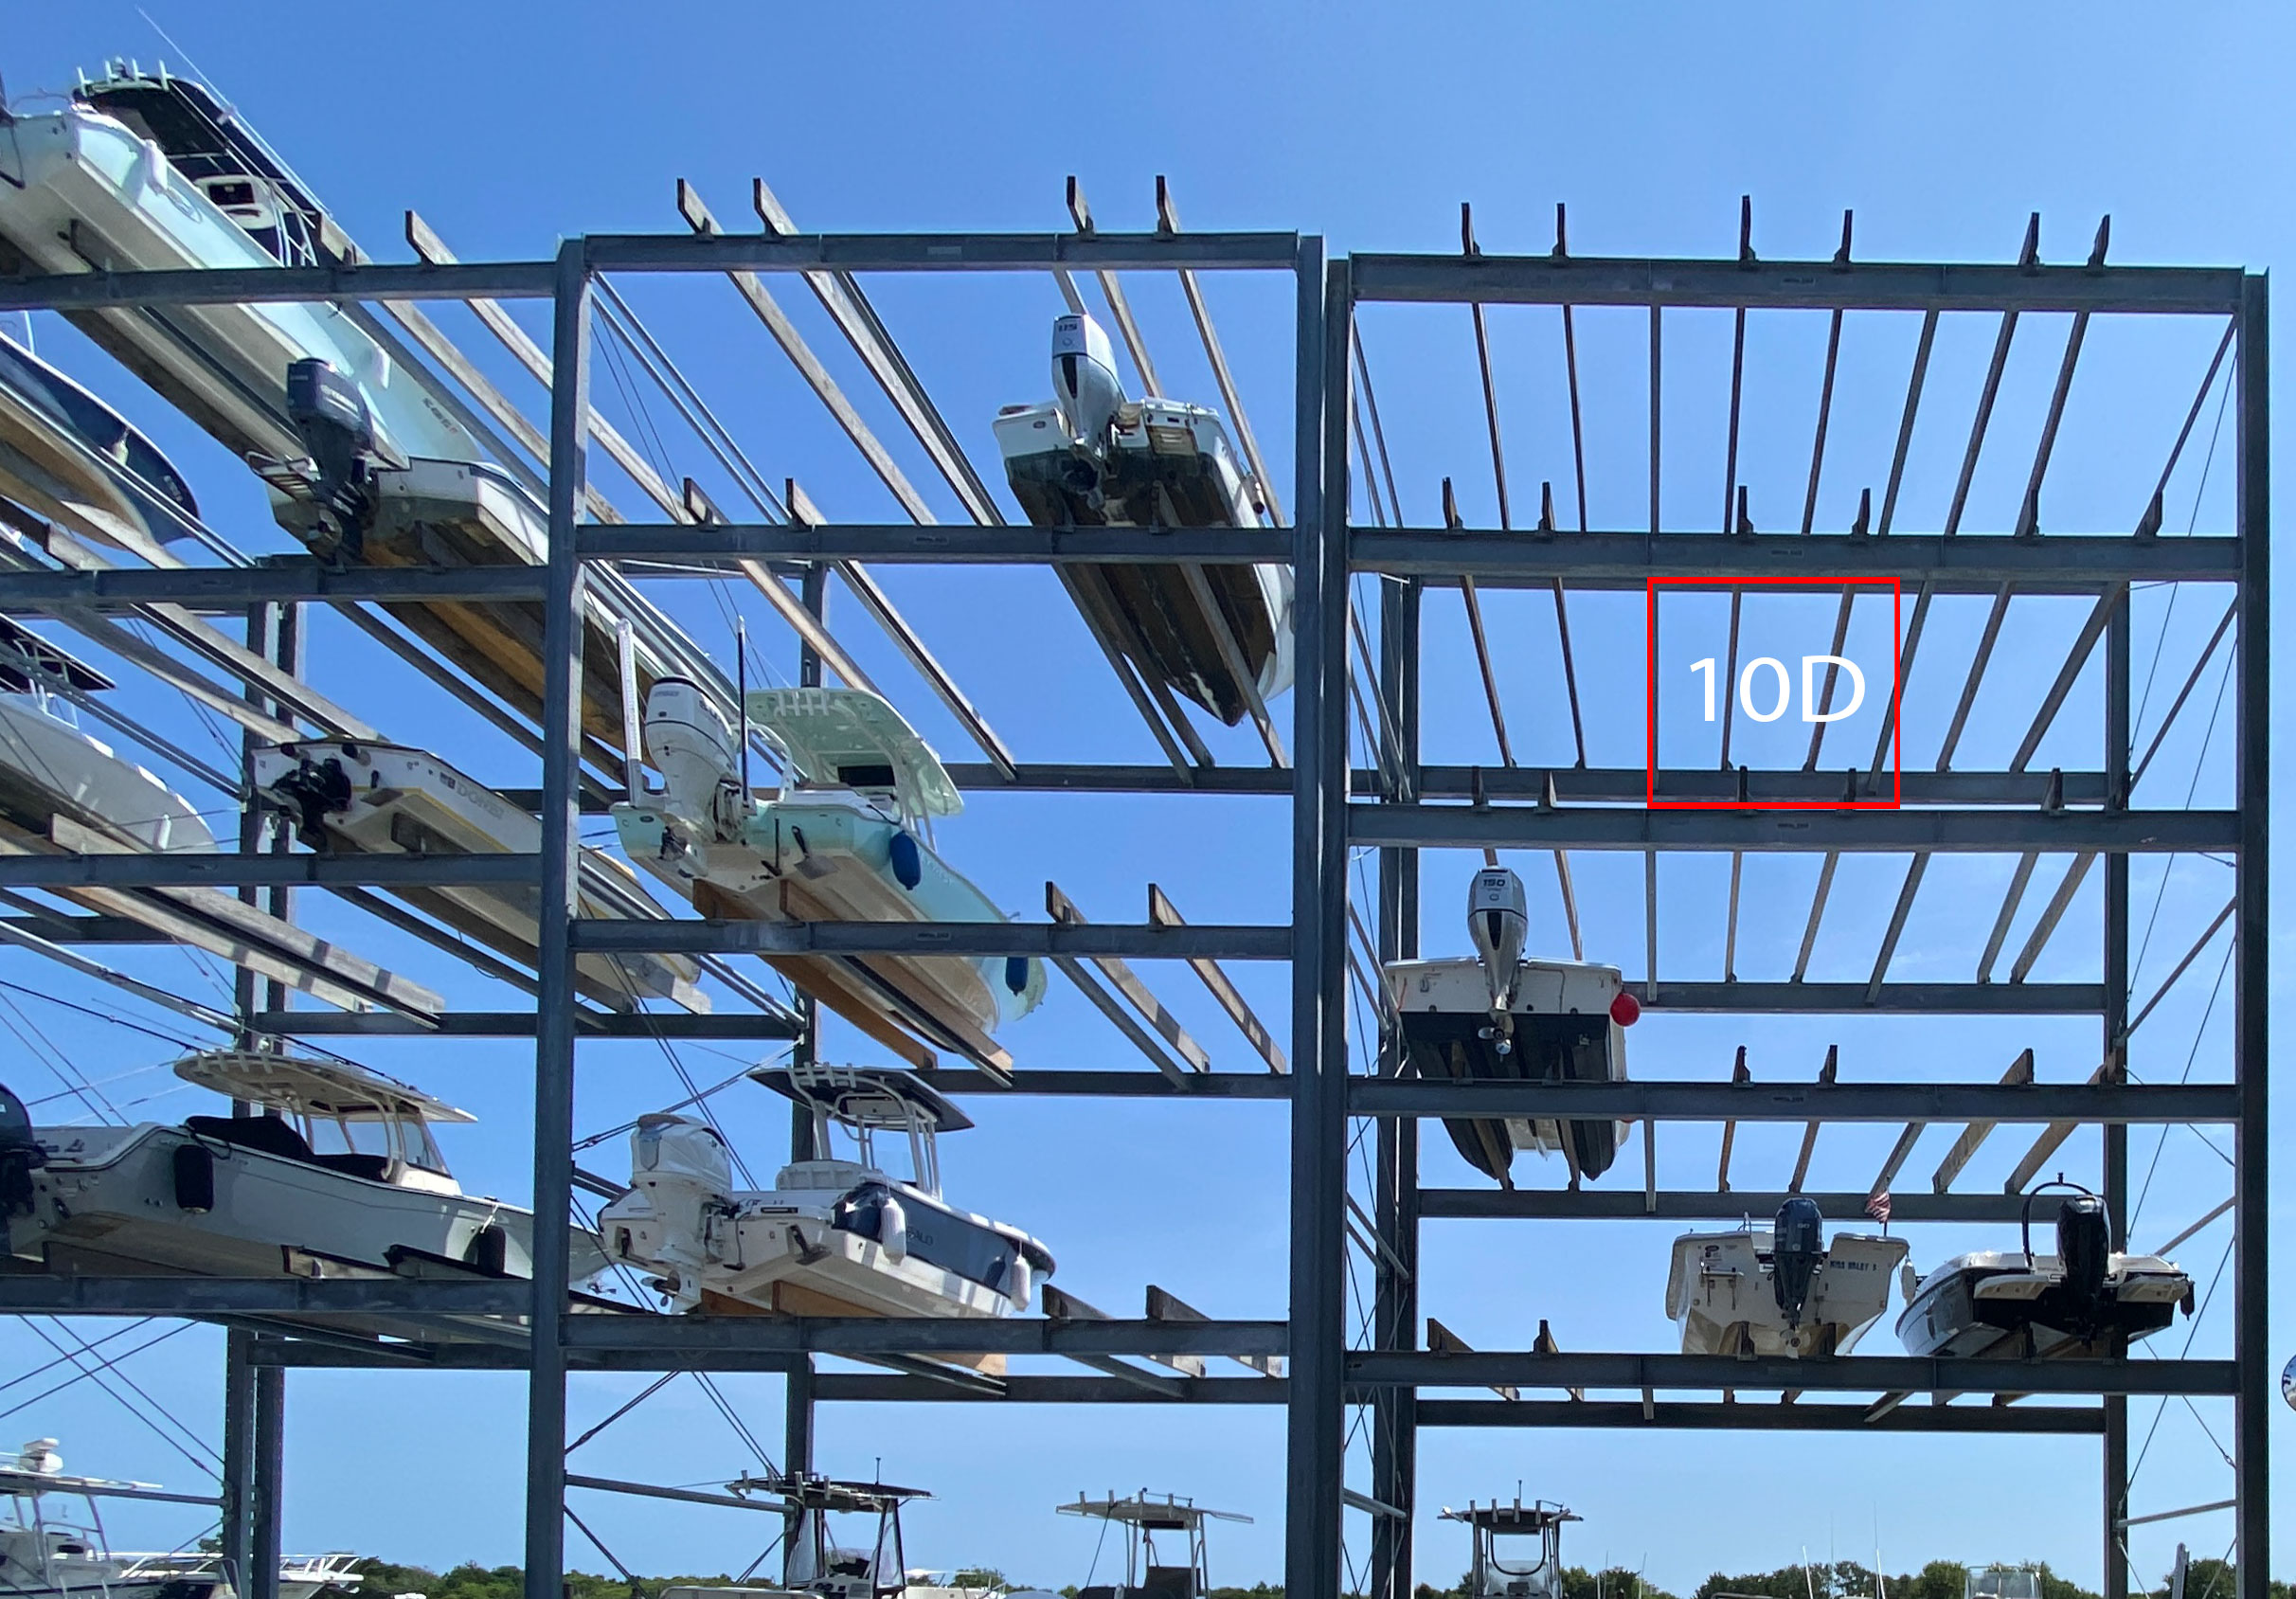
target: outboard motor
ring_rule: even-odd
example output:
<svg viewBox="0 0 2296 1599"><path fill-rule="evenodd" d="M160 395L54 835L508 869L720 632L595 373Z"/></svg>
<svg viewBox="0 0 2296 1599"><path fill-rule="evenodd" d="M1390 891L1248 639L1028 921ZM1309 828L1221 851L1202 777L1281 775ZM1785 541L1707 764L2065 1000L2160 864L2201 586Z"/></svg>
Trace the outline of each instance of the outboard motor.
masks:
<svg viewBox="0 0 2296 1599"><path fill-rule="evenodd" d="M348 811L353 799L353 785L340 760L332 757L322 762L314 762L307 755L298 757L296 770L272 785L274 792L295 808L296 840L317 852L329 847L326 817Z"/></svg>
<svg viewBox="0 0 2296 1599"><path fill-rule="evenodd" d="M1825 1254L1821 1213L1816 1202L1803 1195L1786 1198L1775 1217L1772 1283L1776 1302L1791 1328L1800 1327L1816 1274L1823 1263Z"/></svg>
<svg viewBox="0 0 2296 1599"><path fill-rule="evenodd" d="M2104 1202L2094 1195L2077 1194L2065 1201L2056 1219L2057 1251L2067 1294L2074 1307L2073 1316L2083 1333L2093 1333L2101 1317L2106 1283L2109 1269L2110 1231Z"/></svg>
<svg viewBox="0 0 2296 1599"><path fill-rule="evenodd" d="M316 499L332 513L343 541L354 549L368 503L371 473L375 464L404 465L390 453L376 431L368 406L356 385L320 358L302 358L291 363L287 372L286 404L289 418L310 457L316 476Z"/></svg>
<svg viewBox="0 0 2296 1599"><path fill-rule="evenodd" d="M1098 459L1104 459L1111 427L1126 402L1116 369L1111 345L1104 331L1088 314L1073 314L1057 317L1053 330L1052 361L1055 398L1073 446Z"/></svg>
<svg viewBox="0 0 2296 1599"><path fill-rule="evenodd" d="M681 1307L698 1303L700 1292L695 1276L709 1259L713 1215L724 1213L733 1178L726 1144L706 1123L671 1113L642 1114L632 1137L632 1189L600 1213L599 1226L611 1255L642 1261L664 1270L663 1287Z"/></svg>
<svg viewBox="0 0 2296 1599"><path fill-rule="evenodd" d="M33 1138L32 1124L26 1105L4 1086L0 1086L0 1236L4 1236L7 1217L30 1213L33 1199L31 1173L46 1164L46 1154Z"/></svg>
<svg viewBox="0 0 2296 1599"><path fill-rule="evenodd" d="M646 753L664 777L664 808L693 825L715 829L740 800L738 736L726 715L699 685L685 677L663 677L655 682L645 699L643 738Z"/></svg>
<svg viewBox="0 0 2296 1599"><path fill-rule="evenodd" d="M1516 873L1504 868L1487 868L1478 872L1470 884L1468 916L1470 936L1487 977L1494 1036L1499 1053L1511 1052L1513 1023L1511 1008L1527 933L1527 902L1523 883Z"/></svg>

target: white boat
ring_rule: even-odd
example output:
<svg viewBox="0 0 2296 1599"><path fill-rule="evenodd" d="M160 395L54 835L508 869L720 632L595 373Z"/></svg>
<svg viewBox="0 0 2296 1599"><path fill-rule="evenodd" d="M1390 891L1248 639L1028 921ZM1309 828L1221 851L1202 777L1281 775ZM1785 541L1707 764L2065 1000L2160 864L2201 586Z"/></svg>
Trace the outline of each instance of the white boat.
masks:
<svg viewBox="0 0 2296 1599"><path fill-rule="evenodd" d="M1828 1243L1816 1202L1798 1195L1785 1200L1770 1228L1758 1232L1750 1222L1734 1231L1684 1233L1674 1244L1666 1297L1667 1315L1680 1327L1683 1354L1820 1356L1846 1354L1888 1307L1892 1280L1909 1252L1906 1239L1839 1231Z"/></svg>
<svg viewBox="0 0 2296 1599"><path fill-rule="evenodd" d="M263 796L294 817L299 840L314 850L389 853L448 854L540 852L542 825L536 817L430 754L404 746L345 739L312 740L258 750L253 757L255 780ZM395 895L478 942L531 966L536 959L540 896L539 886L396 889ZM642 998L665 998L697 1014L710 1009L708 997L695 987L700 968L688 956L583 956L576 962L576 986L588 997L621 1012L635 1011ZM581 852L580 911L583 916L660 918L664 914L623 863L594 848Z"/></svg>
<svg viewBox="0 0 2296 1599"><path fill-rule="evenodd" d="M1617 967L1583 962L1522 958L1528 920L1523 884L1514 871L1493 866L1478 872L1470 887L1468 921L1476 957L1393 961L1385 968L1410 1067L1424 1080L1623 1081L1626 1075L1624 1031L1641 1014ZM1464 1159L1506 1187L1512 1187L1511 1163L1516 1150L1562 1153L1573 1180L1600 1177L1613 1163L1625 1128L1620 1120L1512 1116L1446 1119L1445 1125Z"/></svg>
<svg viewBox="0 0 2296 1599"><path fill-rule="evenodd" d="M111 690L112 680L12 620L0 617L0 814L45 839L58 816L102 832L135 850L167 853L212 853L217 846L211 831L187 800L147 769L117 754L110 746L81 731L65 691L93 693Z"/></svg>
<svg viewBox="0 0 2296 1599"><path fill-rule="evenodd" d="M1054 401L1003 408L994 423L1009 483L1031 522L1037 525L1256 529L1267 525L1264 494L1236 460L1217 414L1196 405L1151 396L1134 404L1123 395L1107 335L1089 316L1075 313L1056 319L1053 339ZM1151 679L1176 690L1230 726L1288 689L1294 673L1293 579L1288 567L1270 565L1076 565L1066 568L1089 626Z"/></svg>
<svg viewBox="0 0 2296 1599"><path fill-rule="evenodd" d="M546 512L511 476L493 465L423 368L397 364L355 318L332 303L281 303L75 312L81 328L266 478L278 521L322 554L374 565L541 565L547 537ZM81 83L63 110L15 116L0 144L0 268L61 274L108 270L225 269L356 263L361 253L286 163L199 81L116 65L101 81ZM713 669L677 628L614 570L593 566L586 587L583 720L590 757L618 772L622 732L619 623L630 624L634 672L641 687L668 670L707 676ZM541 605L506 602L386 606L394 617L525 715L539 716L543 692Z"/></svg>
<svg viewBox="0 0 2296 1599"><path fill-rule="evenodd" d="M2170 1325L2179 1307L2189 1316L2195 1303L2191 1277L2161 1257L2111 1251L2109 1222L2100 1197L2068 1183L2075 1192L2061 1207L2056 1223L2056 1254L2035 1254L2032 1246L2029 1195L2020 1250L1976 1251L1952 1258L1911 1287L1896 1328L1907 1352L1918 1356L2018 1358L2052 1356L2110 1356L2126 1340L2139 1340Z"/></svg>
<svg viewBox="0 0 2296 1599"><path fill-rule="evenodd" d="M201 83L159 72L155 77L115 67L109 77L81 86L61 110L16 115L0 144L0 235L32 272L252 268L345 263L358 255L299 180ZM73 314L73 321L236 454L297 454L298 436L284 407L286 369L296 359L316 356L356 382L383 438L401 455L475 460L478 446L413 371L403 369L341 308L323 302L105 310Z"/></svg>
<svg viewBox="0 0 2296 1599"><path fill-rule="evenodd" d="M254 1116L194 1115L169 1124L30 1126L20 1106L0 1092L0 1268L115 1275L188 1275L255 1278L346 1271L521 1278L530 1275L531 1213L499 1199L464 1194L449 1172L430 1130L436 1124L471 1123L473 1117L406 1085L347 1062L220 1050L186 1057L173 1069L186 1082L261 1107ZM593 1237L576 1230L570 1265L577 1283L604 1269Z"/></svg>
<svg viewBox="0 0 2296 1599"><path fill-rule="evenodd" d="M1004 1318L1029 1309L1035 1285L1052 1273L1055 1262L1043 1245L1018 1229L953 1208L941 1195L937 1138L973 1125L949 1101L911 1073L893 1069L820 1065L751 1073L813 1113L815 1159L784 1165L769 1192L737 1192L725 1144L709 1125L693 1118L660 1114L643 1116L632 1140L632 1188L599 1214L600 1234L609 1257L646 1269L673 1307L723 1313L960 1318ZM888 1136L907 1142L911 1175L890 1177L879 1159L879 1141ZM831 1154L831 1128L843 1128L856 1146L852 1159Z"/></svg>
<svg viewBox="0 0 2296 1599"><path fill-rule="evenodd" d="M13 340L0 335L0 494L45 519L64 522L75 531L119 548L146 548L191 535L200 512L188 483L159 449L109 404Z"/></svg>
<svg viewBox="0 0 2296 1599"><path fill-rule="evenodd" d="M1056 1506L1057 1513L1099 1520L1121 1529L1125 1542L1122 1582L1065 1590L1080 1599L1204 1599L1211 1593L1206 1530L1211 1520L1250 1524L1250 1516L1211 1509L1172 1494L1153 1495L1144 1490L1132 1496L1079 1497L1078 1501ZM1045 1590L1015 1590L1008 1599L1056 1599Z"/></svg>
<svg viewBox="0 0 2296 1599"><path fill-rule="evenodd" d="M691 679L668 678L657 683L646 699L645 743L665 784L659 796L612 808L622 846L630 860L673 886L706 916L783 922L1003 922L1005 913L933 849L932 823L960 812L962 798L934 753L888 703L868 691L809 688L752 692L747 699L748 721L782 752L794 786L757 797L742 787L739 734L712 693ZM999 1070L1011 1058L988 1035L1040 1002L1046 980L1041 962L1027 958L767 956L798 985L916 1066L934 1061L909 1033Z"/></svg>
<svg viewBox="0 0 2296 1599"><path fill-rule="evenodd" d="M153 1484L65 1475L56 1439L45 1438L27 1443L12 1465L0 1465L0 1591L15 1599L237 1599L235 1576L215 1554L201 1553L135 1554L111 1550L97 1501L106 1498L212 1505L214 1500L164 1493ZM279 1599L312 1599L325 1590L354 1594L363 1581L354 1553L339 1552L318 1555L284 1558L278 1577Z"/></svg>
<svg viewBox="0 0 2296 1599"><path fill-rule="evenodd" d="M1463 1523L1472 1533L1472 1557L1464 1592L1467 1599L1564 1599L1564 1572L1559 1550L1562 1527L1581 1518L1560 1504L1540 1500L1526 1506L1518 1497L1513 1502L1471 1503L1465 1511L1444 1508L1441 1518Z"/></svg>

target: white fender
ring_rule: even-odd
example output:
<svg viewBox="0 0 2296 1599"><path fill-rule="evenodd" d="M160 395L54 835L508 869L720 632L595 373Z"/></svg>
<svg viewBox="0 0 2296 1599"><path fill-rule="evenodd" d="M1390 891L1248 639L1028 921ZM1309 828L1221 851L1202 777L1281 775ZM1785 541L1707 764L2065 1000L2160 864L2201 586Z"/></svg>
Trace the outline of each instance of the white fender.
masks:
<svg viewBox="0 0 2296 1599"><path fill-rule="evenodd" d="M1029 1308L1032 1288L1032 1270L1025 1254L1016 1254L1007 1276L1006 1292L1015 1310L1024 1311Z"/></svg>
<svg viewBox="0 0 2296 1599"><path fill-rule="evenodd" d="M878 1241L888 1257L897 1263L906 1259L907 1249L906 1214L898 1201L889 1197L883 1203Z"/></svg>

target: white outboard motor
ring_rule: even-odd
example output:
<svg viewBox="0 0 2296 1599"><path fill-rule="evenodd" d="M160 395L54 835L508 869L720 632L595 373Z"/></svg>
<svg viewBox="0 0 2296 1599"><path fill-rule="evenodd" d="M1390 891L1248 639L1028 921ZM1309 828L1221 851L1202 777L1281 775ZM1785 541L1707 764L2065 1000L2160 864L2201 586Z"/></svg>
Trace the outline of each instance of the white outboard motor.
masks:
<svg viewBox="0 0 2296 1599"><path fill-rule="evenodd" d="M711 829L740 797L738 737L725 713L697 683L680 676L657 679L646 697L642 736L647 756L664 777L663 807L691 824Z"/></svg>
<svg viewBox="0 0 2296 1599"><path fill-rule="evenodd" d="M1470 884L1468 916L1470 936L1488 980L1493 1031L1500 1053L1510 1052L1513 1023L1511 1007L1527 934L1527 903L1524 885L1516 871L1494 867L1480 871Z"/></svg>
<svg viewBox="0 0 2296 1599"><path fill-rule="evenodd" d="M632 1137L632 1189L601 1213L599 1226L612 1251L661 1271L673 1300L687 1307L699 1301L698 1271L709 1263L712 1215L726 1208L732 1184L729 1156L718 1134L705 1123L672 1113L644 1114Z"/></svg>
<svg viewBox="0 0 2296 1599"><path fill-rule="evenodd" d="M1115 367L1112 348L1104 331L1088 315L1074 313L1055 319L1052 345L1052 364L1055 398L1072 445L1097 458L1104 458L1111 427L1126 402Z"/></svg>

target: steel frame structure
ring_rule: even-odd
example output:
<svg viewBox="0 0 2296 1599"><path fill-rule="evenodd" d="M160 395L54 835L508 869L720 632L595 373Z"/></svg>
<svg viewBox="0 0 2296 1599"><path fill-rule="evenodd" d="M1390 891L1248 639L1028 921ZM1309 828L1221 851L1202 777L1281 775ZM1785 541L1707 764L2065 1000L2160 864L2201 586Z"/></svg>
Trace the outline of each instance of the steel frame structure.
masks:
<svg viewBox="0 0 2296 1599"><path fill-rule="evenodd" d="M1756 1015L1787 1008L1908 1015L1960 1002L1882 980L1923 863L1935 851L2099 853L2106 862L2102 985L2066 985L2044 1008L2097 1016L2107 1061L2124 1060L2130 1024L2128 860L2134 853L2201 848L2235 857L2236 979L2233 1082L2208 1091L2235 1135L2233 1358L2175 1362L2187 1392L2232 1396L2235 1412L2235 1514L2242 1599L2266 1593L2269 1378L2265 1291L2267 956L2264 940L2269 542L2266 280L2237 272L2104 267L2041 267L2031 249L2017 267L1852 265L1847 242L1833 262L1757 261L1743 230L1738 261L1587 261L1567 254L1559 212L1555 251L1536 258L1431 257L1355 256L1333 263L1327 289L1325 486L1329 571L1375 574L1379 591L1376 768L1328 772L1318 803L1325 824L1377 854L1374 951L1381 963L1418 955L1422 848L1633 850L1652 864L1650 976L1637 989L1645 1005ZM1421 764L1422 597L1429 587L1457 586L1473 591L1517 586L1566 592L1642 587L1652 578L1734 580L1817 575L1898 579L1910 593L1995 593L1997 629L2007 592L2097 596L2096 611L2046 704L2051 716L2103 632L2105 771L2077 776L2025 772L2036 728L2011 770L1906 771L1903 810L1762 811L1764 800L1869 798L1887 773L1859 777L1730 768L1703 775L1659 773L1659 793L1746 804L1749 810L1645 811L1585 767L1476 771L1463 807L1457 772ZM1345 1044L1325 1036L1318 1082L1345 1084L1348 1110L1375 1119L1369 1346L1339 1374L1295 1356L1293 1405L1314 1405L1322 1427L1293 1434L1324 1446L1356 1383L1371 1379L1371 1501L1406 1514L1372 1516L1370 1594L1410 1595L1418 1432L1450 1426L1874 1428L1906 1415L1894 1405L1795 1405L1795 1394L1846 1380L1791 1361L1704 1363L1712 1388L1785 1390L1786 1403L1668 1404L1657 1391L1684 1386L1690 1356L1433 1352L1418 1347L1420 1232L1425 1220L1466 1217L1736 1219L1785 1198L1735 1192L1622 1193L1439 1190L1419 1181L1419 1118L1443 1112L1533 1115L1580 1102L1621 1118L1723 1123L1724 1172L1737 1121L1805 1121L1803 1165L1820 1125L1864 1119L1907 1123L1906 1149L1922 1123L1995 1121L1994 1110L1945 1111L1931 1094L2015 1095L2033 1086L1833 1085L1713 1084L1500 1085L1405 1079L1383 1015L1375 1078L1348 1077ZM1650 523L1641 532L1586 530L1584 457L1579 459L1580 530L1491 531L1397 529L1384 439L1362 440L1370 373L1352 339L1359 308L1390 302L1473 306L1507 304L1560 309L1568 360L1574 306L1646 309L1651 347ZM1890 491L1892 507L1936 318L1945 312L2072 313L2074 326L2016 537L1955 536L1971 470L2007 349L2000 335L1952 516L1942 535L1867 530L1813 537L1812 517L1843 312L1921 312L1926 319ZM2089 315L2105 312L2225 318L2235 352L2237 522L2234 538L2161 538L2156 509L2131 535L2040 534L2033 508ZM1824 853L1828 864L1847 851L1913 852L1914 862L1871 982L1835 985L1658 981L1655 860L1661 851ZM2163 580L2228 584L2238 625L2235 810L2131 811L2129 584ZM1834 329L1801 533L1755 533L1737 485L1737 378L1750 310L1830 311ZM1731 482L1738 496L1718 535L1673 531L1660 524L1659 339L1671 307L1734 311ZM1342 1247L1306 1224L1347 1204L1345 1109L1323 1102L1301 1108L1295 1159L1321 1190L1296 1197L1295 1290L1294 1338L1333 1338L1341 1322ZM2101 1395L2095 1408L1991 1410L1985 1426L2099 1436L2107 1599L2127 1599L2127 1385L2094 1370L2053 1392ZM1311 1592L1336 1591L1338 1494L1310 1473L1294 1474L1290 1578ZM2171 1105L2122 1073L2123 1105L2067 1102L2043 1142L2074 1124L2101 1126L2116 1249L2126 1245L2128 1108ZM1299 958L1325 962L1298 979L1336 1014L1345 1004L1346 887L1335 873L1318 940L1300 927ZM1906 1222L2007 1219L2017 1195L1906 1194L1895 1213ZM1372 479L1375 441L1389 502L1358 479L1379 526L1353 524L1349 449ZM2033 993L1981 980L1964 991L2022 1013ZM1420 1399L1422 1388L1499 1387L1505 1399ZM1502 507L1506 491L1486 355L1485 390ZM1585 1389L1641 1389L1641 1404L1586 1400ZM1345 708L1323 701L1324 738L1345 740ZM1563 1402L1517 1400L1516 1386L1570 1390ZM1505 757L1504 725L1486 657L1483 682ZM1824 1196L1834 1214L1858 1214L1863 1194ZM1884 1356L1830 1362L1883 1375ZM1961 700L1965 714L1985 663L1982 651ZM1570 368L1573 440L1579 429L1576 361Z"/></svg>
<svg viewBox="0 0 2296 1599"><path fill-rule="evenodd" d="M1959 266L1378 255L1327 260L1320 238L1289 234L1098 234L577 236L551 261L117 274L0 281L0 311L320 299L343 303L524 298L550 302L547 565L506 571L340 571L299 561L221 570L0 573L0 608L259 607L273 659L292 677L296 607L361 600L541 600L547 619L538 855L329 861L287 856L251 821L238 853L214 857L0 857L0 887L232 885L282 905L291 888L542 881L544 911L532 1012L326 1017L243 984L238 1009L251 1033L533 1035L536 1040L532 1285L0 1278L0 1312L197 1316L227 1325L225 1547L274 1599L285 1370L488 1366L528 1373L527 1594L556 1599L563 1569L566 1377L571 1370L767 1370L786 1374L788 1466L810 1462L813 1405L830 1401L1283 1404L1287 1417L1285 1590L1341 1593L1343 1517L1352 1500L1372 1503L1371 1591L1408 1599L1418 1434L1424 1427L1771 1428L2097 1435L2104 1454L2107 1599L2125 1599L2128 1394L2231 1394L2235 1405L2241 1599L2266 1595L2265 1121L2269 493L2265 281L2217 270ZM1288 562L1298 584L1291 769L959 765L969 788L1289 796L1294 834L1290 927L1064 925L935 929L940 951L1290 961L1290 1075L1032 1069L1008 1088L983 1073L943 1072L946 1090L1289 1100L1291 1299L1284 1321L709 1322L571 1313L565 1271L578 1044L640 1030L576 1006L579 951L899 950L916 945L903 928L583 921L575 907L578 818L588 802L580 755L580 602L590 562L794 562L817 619L826 563ZM1419 1346L1418 1238L1426 1219L1732 1215L1767 1195L1494 1193L1421 1187L1419 1119L1460 1106L1529 1108L1524 1090L1396 1079L1391 1050L1375 1074L1350 1072L1348 851L1377 851L1376 957L1417 954L1422 848L1462 845L1570 851L2093 851L2107 862L2105 981L2036 985L1647 982L1651 1007L1741 1015L1819 1011L2097 1015L2109 1054L2129 1031L2127 859L2135 852L2213 850L2236 857L2236 1045L2229 1087L1872 1084L1787 1089L1648 1082L1567 1090L1582 1113L1656 1121L1980 1121L2105 1126L2108 1198L2124 1212L2128 1123L2207 1121L2233 1129L2236 1232L2233 1359L2027 1365L1865 1357L1805 1366L1640 1354L1429 1351ZM2070 535L1687 536L1649 530L1496 533L1354 525L1350 463L1369 381L1354 339L1357 307L1390 302L1647 307L1655 332L1666 307L2225 316L2237 338L2236 538ZM1288 530L1207 534L986 527L585 524L593 300L601 273L789 274L1179 271L1289 272L1296 285L1295 476ZM1908 773L1904 812L1733 813L1648 813L1635 771L1481 771L1420 762L1422 595L1450 583L1570 591L1641 586L1648 576L1741 577L1817 569L1896 578L1932 592L2106 593L2106 769ZM2130 811L2128 582L2229 584L2236 594L2238 805L2233 811ZM1093 1356L1289 1356L1288 1377L1014 1376L994 1392L915 1374L816 1373L816 1356L961 1350ZM1660 1391L1988 1392L2097 1400L2025 1407L1712 1404ZM1352 575L1376 574L1377 764L1350 766ZM1346 1172L1351 1121L1376 1138L1370 1241L1352 1243ZM1372 1343L1352 1345L1344 1298L1348 1249L1365 1252L1376 1280ZM651 1036L789 1036L775 1017L649 1018ZM2008 1220L2003 1195L1908 1195L1907 1220ZM1421 1397L1487 1385L1641 1391L1641 1402ZM1372 1409L1371 1494L1343 1488L1348 1410ZM1838 777L1753 773L1753 801L1834 798ZM328 1330L335 1320L383 1317L439 1335L382 1342ZM1729 774L1661 773L1671 794L1704 795ZM138 936L110 925L77 929L90 942Z"/></svg>

